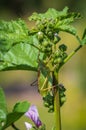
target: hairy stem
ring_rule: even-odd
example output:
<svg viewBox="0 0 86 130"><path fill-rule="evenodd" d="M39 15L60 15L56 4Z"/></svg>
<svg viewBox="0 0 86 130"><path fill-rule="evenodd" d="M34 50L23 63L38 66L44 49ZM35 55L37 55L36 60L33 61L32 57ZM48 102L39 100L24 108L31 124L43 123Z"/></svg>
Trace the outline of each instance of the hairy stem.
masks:
<svg viewBox="0 0 86 130"><path fill-rule="evenodd" d="M70 53L68 57L64 60L64 64L77 52L82 46L83 45L79 45L74 51Z"/></svg>
<svg viewBox="0 0 86 130"><path fill-rule="evenodd" d="M55 130L61 130L61 119L60 110L60 106L59 93L59 88L56 87L54 90L54 107L55 121ZM58 84L58 73L54 72L53 76L54 82L53 84L57 86Z"/></svg>
<svg viewBox="0 0 86 130"><path fill-rule="evenodd" d="M66 62L70 60L73 55L76 54L77 51L81 48L82 48L82 45L79 45L76 49L69 54L67 58L63 61L62 65L59 66L58 70L59 72L59 70Z"/></svg>

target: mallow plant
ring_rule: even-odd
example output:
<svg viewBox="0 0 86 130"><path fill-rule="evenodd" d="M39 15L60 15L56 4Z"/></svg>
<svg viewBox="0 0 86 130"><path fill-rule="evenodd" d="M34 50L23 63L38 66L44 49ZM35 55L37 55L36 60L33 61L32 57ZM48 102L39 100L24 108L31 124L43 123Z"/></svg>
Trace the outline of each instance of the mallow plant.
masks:
<svg viewBox="0 0 86 130"><path fill-rule="evenodd" d="M43 105L47 108L48 113L52 113L52 116L54 116L54 123L51 129L52 130L62 130L61 125L61 121L60 108L64 105L65 99L65 93L66 89L63 84L59 82L58 78L60 70L65 63L83 47L86 43L86 28L82 33L82 37L79 37L76 29L72 24L74 21L81 18L81 14L73 12L69 12L68 7L65 7L62 11L58 11L52 8L48 9L45 13L34 13L29 17L29 21L34 21L33 27L28 29L27 25L22 19L7 21L0 20L0 71L21 70L33 71L37 72L38 76L37 77L38 91L42 97L43 101ZM0 88L0 130L4 130L10 126L11 126L16 130L21 130L15 126L15 122L23 116L26 116L33 122L31 123L25 121L25 129L28 130L46 130L46 126L47 125L42 122L42 118L40 117L37 109L36 104L33 105L27 101L19 102L18 102L14 105L13 109L10 113L8 112L6 102L5 95L2 88ZM73 35L77 40L78 42L77 48L74 48L68 55L68 49L67 44L63 43L62 42L63 37L60 32L64 32L64 33Z"/></svg>

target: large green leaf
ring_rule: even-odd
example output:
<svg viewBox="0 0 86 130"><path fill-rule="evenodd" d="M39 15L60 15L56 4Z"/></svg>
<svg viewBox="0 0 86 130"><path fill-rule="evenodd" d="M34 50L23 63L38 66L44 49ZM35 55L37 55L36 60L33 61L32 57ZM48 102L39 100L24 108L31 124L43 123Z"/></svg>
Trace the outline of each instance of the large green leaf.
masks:
<svg viewBox="0 0 86 130"><path fill-rule="evenodd" d="M4 93L1 87L0 88L0 130L2 127L4 123L5 125L6 120L7 110L6 102Z"/></svg>
<svg viewBox="0 0 86 130"><path fill-rule="evenodd" d="M32 70L37 71L37 67L38 65L37 61L38 55L38 50L34 47L28 44L22 43L18 44L17 44L10 49L9 51L4 54L1 53L0 58L0 70L11 70L15 69L18 70L16 69L27 70Z"/></svg>
<svg viewBox="0 0 86 130"><path fill-rule="evenodd" d="M0 51L4 52L5 51L9 50L11 47L11 46L24 41L24 42L28 40L28 28L26 26L25 22L23 20L19 19L15 21L13 21L13 20L8 22L6 21L0 21Z"/></svg>
<svg viewBox="0 0 86 130"><path fill-rule="evenodd" d="M38 46L39 42L36 35L35 34L31 34L26 26L26 25L23 20L18 19L20 20L7 22L5 21L0 21L0 70L30 70L37 71L37 67L38 65L37 61L38 55Z"/></svg>
<svg viewBox="0 0 86 130"><path fill-rule="evenodd" d="M11 124L12 126L12 122L13 123L19 119L20 117L24 115L24 113L28 111L30 105L31 104L26 101L22 102L16 103L14 107L12 112L7 115L7 118L5 126L2 128L4 129L10 126Z"/></svg>

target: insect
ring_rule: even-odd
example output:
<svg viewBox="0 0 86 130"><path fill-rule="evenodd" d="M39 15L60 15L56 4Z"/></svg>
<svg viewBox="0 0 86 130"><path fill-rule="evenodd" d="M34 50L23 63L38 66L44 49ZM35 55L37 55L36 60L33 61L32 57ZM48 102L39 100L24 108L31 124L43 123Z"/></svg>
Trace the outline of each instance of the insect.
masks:
<svg viewBox="0 0 86 130"><path fill-rule="evenodd" d="M53 79L52 78L52 72L50 72L49 68L47 68L45 64L42 62L39 63L38 77L38 88L39 92L43 95L41 96L45 96L52 88Z"/></svg>

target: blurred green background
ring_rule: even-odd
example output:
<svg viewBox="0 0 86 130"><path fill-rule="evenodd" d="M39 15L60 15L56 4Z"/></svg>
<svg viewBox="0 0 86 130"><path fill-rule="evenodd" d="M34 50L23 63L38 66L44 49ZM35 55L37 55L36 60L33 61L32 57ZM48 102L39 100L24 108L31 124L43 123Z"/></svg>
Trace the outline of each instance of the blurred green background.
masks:
<svg viewBox="0 0 86 130"><path fill-rule="evenodd" d="M59 82L64 84L67 90L66 93L66 98L67 100L65 104L61 109L62 126L62 130L86 130L86 70L85 65L86 67L86 60L85 55L86 57L86 46L85 46L66 64L64 66L61 70L59 76ZM83 31L86 26L86 0L0 0L0 19L8 20L20 18L20 17L26 21L28 26L31 26L32 24L28 22L28 16L30 16L33 12L37 11L38 12L45 12L47 9L52 7L58 9L56 10L61 10L66 6L68 6L70 11L74 11L79 12L81 13L83 17L82 19L75 22L74 25L78 30L78 33L80 37ZM27 100L33 104L37 105L41 119L43 122L47 124L47 130L50 130L52 126L54 121L53 118L53 114L49 114L47 113L47 109L43 107L42 102L42 100L37 90L37 86L33 87L32 88L31 83L37 79L37 75L35 72L21 71L10 71L8 72L0 72L0 85L4 88L8 107L8 111L11 111L14 104L19 101L23 100ZM74 37L68 34L61 33L63 40L62 42L67 44L68 46L68 53L72 51L72 49L76 47L78 43ZM29 121L26 117L22 117L18 122L16 122L17 126L22 130L25 130L24 121ZM6 130L12 130L11 126Z"/></svg>

